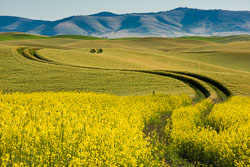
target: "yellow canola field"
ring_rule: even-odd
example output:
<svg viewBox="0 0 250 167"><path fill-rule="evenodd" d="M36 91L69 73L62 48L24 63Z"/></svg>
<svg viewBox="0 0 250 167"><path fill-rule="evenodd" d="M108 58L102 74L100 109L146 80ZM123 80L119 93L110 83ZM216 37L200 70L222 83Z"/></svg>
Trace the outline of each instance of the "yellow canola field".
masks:
<svg viewBox="0 0 250 167"><path fill-rule="evenodd" d="M4 94L0 93L0 164L3 166L104 166L161 166L165 163L153 155L156 148L150 144L150 139L142 132L147 124L160 118L162 114L169 112L170 113L175 109L181 106L186 106L191 104L191 99L187 96L173 96L159 95L137 96L123 97L111 95L91 93L65 92L60 92L56 93L50 92L45 93L22 93Z"/></svg>
<svg viewBox="0 0 250 167"><path fill-rule="evenodd" d="M225 103L221 104L217 104L213 106L209 100L206 100L194 106L184 107L175 110L172 115L171 124L167 124L165 132L169 134L173 141L173 146L181 156L199 164L199 163L206 164L211 164L214 166L223 166L227 167L234 166L250 166L250 97L232 97Z"/></svg>

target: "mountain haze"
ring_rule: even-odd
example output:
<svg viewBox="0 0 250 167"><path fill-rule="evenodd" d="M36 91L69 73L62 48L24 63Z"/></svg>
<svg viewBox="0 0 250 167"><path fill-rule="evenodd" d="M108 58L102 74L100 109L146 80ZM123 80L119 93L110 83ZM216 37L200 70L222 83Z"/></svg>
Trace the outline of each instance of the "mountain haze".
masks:
<svg viewBox="0 0 250 167"><path fill-rule="evenodd" d="M124 14L120 15L108 12L103 12L96 14L85 16L73 16L55 21L49 21L35 20L18 17L6 16L0 16L0 32L21 32L52 36L69 34L74 35L85 35L103 37L121 37L144 36L174 37L179 36L202 35L227 35L246 34L250 34L250 11L237 11L215 10L204 10L185 8L178 8L170 11L154 13L140 13Z"/></svg>

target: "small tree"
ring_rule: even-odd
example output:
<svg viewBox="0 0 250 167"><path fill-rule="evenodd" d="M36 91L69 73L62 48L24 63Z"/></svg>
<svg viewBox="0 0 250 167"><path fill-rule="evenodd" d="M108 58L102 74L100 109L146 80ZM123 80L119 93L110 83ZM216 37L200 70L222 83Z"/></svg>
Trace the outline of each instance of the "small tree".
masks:
<svg viewBox="0 0 250 167"><path fill-rule="evenodd" d="M103 51L103 49L99 48L101 49L92 49L91 48L90 53L102 53Z"/></svg>
<svg viewBox="0 0 250 167"><path fill-rule="evenodd" d="M92 49L91 48L90 53L96 53L96 49Z"/></svg>
<svg viewBox="0 0 250 167"><path fill-rule="evenodd" d="M102 53L102 49L100 48L101 49L97 49L97 53Z"/></svg>

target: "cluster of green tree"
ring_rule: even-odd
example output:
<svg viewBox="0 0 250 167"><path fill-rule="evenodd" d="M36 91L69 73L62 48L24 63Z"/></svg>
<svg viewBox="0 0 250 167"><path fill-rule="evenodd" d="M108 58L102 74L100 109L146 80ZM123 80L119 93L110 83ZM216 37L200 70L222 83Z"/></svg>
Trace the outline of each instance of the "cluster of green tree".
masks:
<svg viewBox="0 0 250 167"><path fill-rule="evenodd" d="M102 53L103 51L101 48L99 49L92 49L91 48L90 53Z"/></svg>

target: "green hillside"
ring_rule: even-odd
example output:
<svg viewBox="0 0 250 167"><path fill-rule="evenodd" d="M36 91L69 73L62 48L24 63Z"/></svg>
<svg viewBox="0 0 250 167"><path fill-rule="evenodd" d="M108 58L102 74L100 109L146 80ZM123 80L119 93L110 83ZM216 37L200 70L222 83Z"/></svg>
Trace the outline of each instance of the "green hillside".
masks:
<svg viewBox="0 0 250 167"><path fill-rule="evenodd" d="M56 35L58 36L53 36L50 38L64 38L73 39L88 40L92 40L103 39L101 38L89 36L74 35Z"/></svg>
<svg viewBox="0 0 250 167"><path fill-rule="evenodd" d="M14 32L10 32L8 33L0 33L0 41L11 40L19 40L34 39L43 39L48 37L44 36L43 36L31 34L21 33Z"/></svg>
<svg viewBox="0 0 250 167"><path fill-rule="evenodd" d="M179 37L182 39L188 39L197 40L206 41L220 43L227 43L239 41L250 41L250 35L234 35L232 36L211 36L207 37L199 36L191 36Z"/></svg>
<svg viewBox="0 0 250 167"><path fill-rule="evenodd" d="M242 41L246 38L241 38L236 42L232 42L225 44L184 38L140 38L108 40L79 40L82 39L97 39L91 37L73 36L59 36L51 38L41 37L41 39L11 40L0 42L1 70L2 75L0 85L3 92L10 92L21 91L25 92L44 91L59 91L63 90L68 91L88 91L108 93L121 95L146 94L154 92L170 94L188 94L194 98L198 88L193 89L192 84L185 77L168 76L171 74L156 74L155 71L162 71L186 72L201 75L217 81L228 88L235 95L250 95L250 50L248 41ZM27 48L27 54L36 54L30 59L16 51L19 48ZM102 48L104 53L98 54L89 52L94 48ZM213 89L206 80L204 86L205 87ZM216 37L228 39L233 37ZM198 78L199 82L205 82Z"/></svg>

